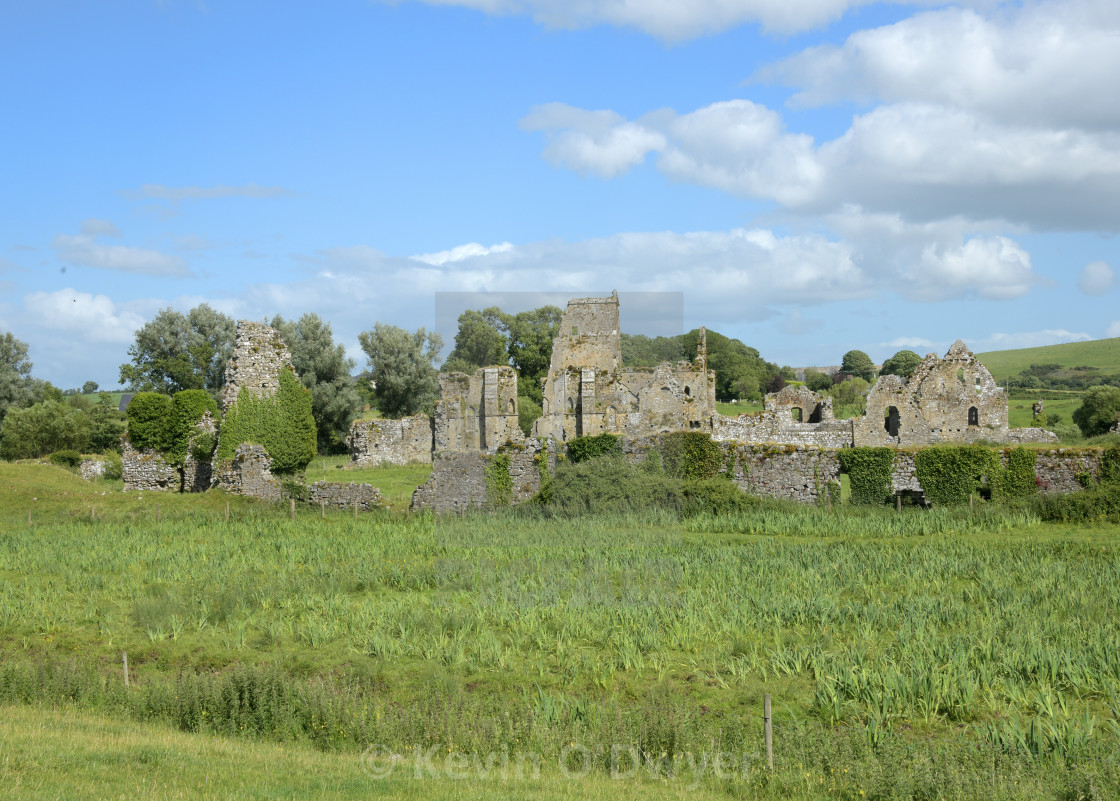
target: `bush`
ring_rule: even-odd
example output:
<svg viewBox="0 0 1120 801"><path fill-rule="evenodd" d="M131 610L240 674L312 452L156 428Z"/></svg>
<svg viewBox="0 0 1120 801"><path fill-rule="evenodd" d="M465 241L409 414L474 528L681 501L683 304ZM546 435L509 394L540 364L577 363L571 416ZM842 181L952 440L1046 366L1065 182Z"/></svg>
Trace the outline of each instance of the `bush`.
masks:
<svg viewBox="0 0 1120 801"><path fill-rule="evenodd" d="M1048 522L1081 523L1099 522L1120 523L1120 492L1115 485L1102 484L1083 491L1067 494L1051 493L1037 495L1033 502L1033 510L1043 520Z"/></svg>
<svg viewBox="0 0 1120 801"><path fill-rule="evenodd" d="M671 477L689 479L709 479L716 476L725 463L723 448L711 439L710 434L702 432L682 431L669 434L662 439L662 451L665 470Z"/></svg>
<svg viewBox="0 0 1120 801"><path fill-rule="evenodd" d="M843 471L849 475L851 494L851 504L856 505L866 505L883 504L891 494L892 486L891 479L894 455L890 448L882 447L858 447L839 451L839 459Z"/></svg>
<svg viewBox="0 0 1120 801"><path fill-rule="evenodd" d="M518 425L526 437L531 436L533 423L542 416L543 412L541 405L528 396L518 396Z"/></svg>
<svg viewBox="0 0 1120 801"><path fill-rule="evenodd" d="M170 445L167 455L170 463L182 465L190 448L193 453L191 446L192 436L196 434L195 426L208 411L214 420L221 419L217 404L209 393L204 390L195 389L177 392L172 398L170 414L170 427L168 439Z"/></svg>
<svg viewBox="0 0 1120 801"><path fill-rule="evenodd" d="M134 448L141 449L149 449L165 452L170 450L172 442L171 416L172 412L172 400L169 396L151 392L141 392L135 394L126 409L128 438Z"/></svg>
<svg viewBox="0 0 1120 801"><path fill-rule="evenodd" d="M126 417L124 413L120 412L108 392L101 392L98 401L88 412L91 421L90 440L90 449L95 452L106 452L111 451L119 453L121 448L120 440L126 429Z"/></svg>
<svg viewBox="0 0 1120 801"><path fill-rule="evenodd" d="M79 467L82 461L82 456L78 451L72 450L60 450L51 454L49 458L51 463L58 466L76 469Z"/></svg>
<svg viewBox="0 0 1120 801"><path fill-rule="evenodd" d="M1073 412L1072 418L1085 436L1089 437L1107 433L1120 419L1120 387L1106 386L1094 386L1087 390L1082 399L1082 405Z"/></svg>
<svg viewBox="0 0 1120 801"><path fill-rule="evenodd" d="M950 505L966 503L971 495L981 491L983 477L994 478L1002 470L997 452L986 447L975 445L959 446L937 446L921 450L915 457L915 474L925 492L926 498L933 503Z"/></svg>
<svg viewBox="0 0 1120 801"><path fill-rule="evenodd" d="M120 454L114 452L105 455L104 459L106 465L102 478L120 480L123 476L123 466Z"/></svg>
<svg viewBox="0 0 1120 801"><path fill-rule="evenodd" d="M301 472L316 454L316 430L312 412L311 393L299 381L291 370L281 370L279 378L280 387L276 395L269 398L258 398L243 387L237 400L226 413L216 459L221 460L232 459L237 447L244 443L262 444L272 459L272 473L287 474Z"/></svg>
<svg viewBox="0 0 1120 801"><path fill-rule="evenodd" d="M685 516L703 513L730 513L754 506L757 500L743 492L734 483L716 479L681 479L647 469L644 465L633 465L620 456L608 456L577 463L569 461L558 464L555 474L535 500L535 505L547 507L551 513L563 516L663 509Z"/></svg>
<svg viewBox="0 0 1120 801"><path fill-rule="evenodd" d="M608 455L621 455L621 449L618 436L607 433L598 435L573 438L567 444L567 454L573 464Z"/></svg>
<svg viewBox="0 0 1120 801"><path fill-rule="evenodd" d="M198 461L206 461L211 459L218 441L218 438L213 434L207 431L202 431L190 440L189 451L191 457Z"/></svg>
<svg viewBox="0 0 1120 801"><path fill-rule="evenodd" d="M89 444L90 421L87 414L59 400L47 400L26 408L9 410L0 429L0 456L7 459L38 458L62 450L86 451Z"/></svg>

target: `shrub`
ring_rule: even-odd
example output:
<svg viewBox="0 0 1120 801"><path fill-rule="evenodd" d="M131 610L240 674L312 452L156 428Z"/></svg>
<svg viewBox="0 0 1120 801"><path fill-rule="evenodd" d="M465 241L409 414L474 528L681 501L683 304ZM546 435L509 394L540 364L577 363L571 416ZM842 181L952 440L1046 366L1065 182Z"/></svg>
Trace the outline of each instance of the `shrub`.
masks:
<svg viewBox="0 0 1120 801"><path fill-rule="evenodd" d="M7 459L38 458L60 450L86 451L89 444L90 421L87 414L59 400L47 400L26 408L10 409L4 418L0 433L0 455Z"/></svg>
<svg viewBox="0 0 1120 801"><path fill-rule="evenodd" d="M279 378L279 390L274 397L258 398L244 388L225 416L216 459L223 460L232 459L237 447L245 442L263 445L272 459L272 473L287 474L302 471L316 454L316 430L312 413L311 394L298 380L290 369L281 370Z"/></svg>
<svg viewBox="0 0 1120 801"><path fill-rule="evenodd" d="M1038 491L1035 479L1036 451L1019 446L1007 453L1008 464L1006 468L995 471L991 477L992 496L1002 498L1024 498L1032 496Z"/></svg>
<svg viewBox="0 0 1120 801"><path fill-rule="evenodd" d="M1120 387L1106 386L1095 386L1088 389L1083 396L1081 406L1073 412L1072 419L1086 437L1104 434L1120 419Z"/></svg>
<svg viewBox="0 0 1120 801"><path fill-rule="evenodd" d="M852 505L864 505L883 504L891 494L891 477L894 455L890 448L882 447L862 447L842 450L838 453L842 470L849 475Z"/></svg>
<svg viewBox="0 0 1120 801"><path fill-rule="evenodd" d="M195 427L207 411L215 420L220 417L217 404L211 395L203 389L178 391L172 398L170 414L170 428L168 439L170 444L167 455L170 463L182 465L189 450L193 453L192 438L196 431Z"/></svg>
<svg viewBox="0 0 1120 801"><path fill-rule="evenodd" d="M489 459L484 471L484 476L488 501L489 506L509 506L512 502L513 485L510 470L510 459L508 454L498 453Z"/></svg>
<svg viewBox="0 0 1120 801"><path fill-rule="evenodd" d="M573 464L608 455L621 455L621 449L618 436L608 433L604 433L599 435L574 438L567 443L567 454Z"/></svg>
<svg viewBox="0 0 1120 801"><path fill-rule="evenodd" d="M936 446L922 450L915 456L915 472L928 500L934 503L950 505L966 503L971 495L980 491L985 477L994 478L1002 470L997 452L986 447L974 445L958 446Z"/></svg>
<svg viewBox="0 0 1120 801"><path fill-rule="evenodd" d="M1102 484L1083 491L1067 494L1054 493L1040 494L1033 500L1033 509L1040 518L1049 522L1078 523L1101 522L1120 523L1120 493L1115 485Z"/></svg>
<svg viewBox="0 0 1120 801"><path fill-rule="evenodd" d="M112 452L105 455L104 460L106 464L102 477L106 479L111 479L120 480L123 476L123 467L121 455L114 452Z"/></svg>
<svg viewBox="0 0 1120 801"><path fill-rule="evenodd" d="M189 451L190 455L197 461L205 461L210 459L214 452L218 439L214 434L207 431L203 431L196 435L190 440Z"/></svg>
<svg viewBox="0 0 1120 801"><path fill-rule="evenodd" d="M136 449L151 449L163 452L170 450L171 444L171 425L172 399L168 396L151 392L141 392L134 395L126 410L128 439Z"/></svg>
<svg viewBox="0 0 1120 801"><path fill-rule="evenodd" d="M63 467L72 468L78 468L82 461L82 456L78 451L72 450L62 450L52 453L49 458L52 464Z"/></svg>
<svg viewBox="0 0 1120 801"><path fill-rule="evenodd" d="M716 476L725 463L723 448L711 439L710 434L702 432L683 431L671 433L661 439L665 471L674 478L698 479L709 479Z"/></svg>
<svg viewBox="0 0 1120 801"><path fill-rule="evenodd" d="M535 401L531 398L526 396L518 396L518 425L526 437L531 436L533 423L542 416L543 412L542 407Z"/></svg>

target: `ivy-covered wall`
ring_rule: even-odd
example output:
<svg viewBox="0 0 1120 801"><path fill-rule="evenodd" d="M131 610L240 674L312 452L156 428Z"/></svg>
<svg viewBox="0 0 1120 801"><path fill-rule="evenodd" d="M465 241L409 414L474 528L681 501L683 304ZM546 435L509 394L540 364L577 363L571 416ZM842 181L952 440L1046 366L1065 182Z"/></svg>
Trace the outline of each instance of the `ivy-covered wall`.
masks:
<svg viewBox="0 0 1120 801"><path fill-rule="evenodd" d="M299 381L291 369L283 369L279 376L279 390L272 397L256 397L245 386L241 389L236 402L230 406L223 421L215 459L224 462L232 459L238 447L246 442L263 446L271 458L271 471L276 474L289 474L301 472L316 454L316 432L312 411L311 394Z"/></svg>

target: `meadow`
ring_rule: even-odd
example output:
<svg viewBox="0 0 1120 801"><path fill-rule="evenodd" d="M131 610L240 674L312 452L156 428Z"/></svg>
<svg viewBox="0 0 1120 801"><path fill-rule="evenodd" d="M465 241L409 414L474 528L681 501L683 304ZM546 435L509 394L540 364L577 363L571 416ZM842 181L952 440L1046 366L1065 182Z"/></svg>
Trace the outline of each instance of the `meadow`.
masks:
<svg viewBox="0 0 1120 801"><path fill-rule="evenodd" d="M341 773L339 797L375 791L399 797L612 795L792 798L1111 798L1120 792L1120 533L1113 527L1044 525L1026 508L827 510L767 503L737 515L678 518L664 513L549 519L509 512L446 519L393 511L360 516L289 510L222 496L125 495L52 466L0 464L0 702L8 705L3 736L62 749L46 720L61 715L83 727L123 727L121 738L151 730L175 742L157 757L187 777L200 770L196 749L286 749L291 765L303 760ZM362 767L361 754L376 743L408 765L417 749L469 765L481 755L539 755L539 778L482 776L457 784L437 769L417 780L404 768L376 781ZM765 691L774 697L775 771L764 768L760 698ZM27 756L4 764L5 782L35 783L43 764ZM133 765L155 757L88 742L82 748ZM718 753L735 764L719 776L688 766ZM130 684L124 687L121 654L128 653Z"/></svg>
<svg viewBox="0 0 1120 801"><path fill-rule="evenodd" d="M1091 367L1110 373L1120 372L1120 337L1090 341L983 353L976 354L977 359L990 370L998 383L1037 364L1057 364L1072 368L1079 366Z"/></svg>

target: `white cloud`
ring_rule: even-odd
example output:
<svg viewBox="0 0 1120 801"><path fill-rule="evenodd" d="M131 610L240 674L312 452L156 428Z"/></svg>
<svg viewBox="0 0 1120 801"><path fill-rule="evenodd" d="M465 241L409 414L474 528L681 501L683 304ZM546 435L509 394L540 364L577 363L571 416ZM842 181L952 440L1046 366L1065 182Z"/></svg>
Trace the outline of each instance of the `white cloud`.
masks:
<svg viewBox="0 0 1120 801"><path fill-rule="evenodd" d="M155 250L115 245L109 246L97 243L88 235L72 235L59 234L51 242L60 260L80 266L165 277L183 277L192 275L186 264L181 258L167 255Z"/></svg>
<svg viewBox="0 0 1120 801"><path fill-rule="evenodd" d="M934 342L925 338L915 337L898 337L886 342L880 343L880 347L890 347L904 349L929 349L937 347Z"/></svg>
<svg viewBox="0 0 1120 801"><path fill-rule="evenodd" d="M67 288L52 292L37 292L24 296L24 309L33 315L38 325L48 330L53 334L69 333L85 341L120 344L131 342L135 331L146 322L143 315L134 309L119 306L106 295L95 295Z"/></svg>
<svg viewBox="0 0 1120 801"><path fill-rule="evenodd" d="M970 9L952 8L919 14L888 26L855 32L841 46L825 45L811 48L760 72L756 77L801 88L790 101L793 106L811 106L842 101L903 103L920 102L961 109L1013 123L1114 129L1120 121L1120 95L1114 91L1112 78L1120 72L1120 6L1110 0L1065 0L1031 3L986 18Z"/></svg>
<svg viewBox="0 0 1120 801"><path fill-rule="evenodd" d="M773 199L793 210L820 213L852 202L872 211L898 211L910 219L935 219L959 214L976 219L1001 218L1045 228L1120 229L1120 219L1111 211L1120 204L1120 133L1038 129L999 123L959 110L915 102L881 107L855 118L844 135L819 145L808 135L786 131L780 114L747 100L721 101L681 116L672 110L657 111L631 122L610 111L590 112L556 104L532 110L522 126L548 132L545 158L578 171L613 177L642 162L650 152L658 153L657 168L673 179L716 188L739 196Z"/></svg>
<svg viewBox="0 0 1120 801"><path fill-rule="evenodd" d="M515 248L510 242L504 242L499 244L487 247L477 243L470 243L458 246L451 249L428 254L413 255L412 259L435 266L441 266L448 263L452 263L497 253L507 253Z"/></svg>
<svg viewBox="0 0 1120 801"><path fill-rule="evenodd" d="M98 236L108 236L119 237L123 234L112 221L90 218L83 221L81 228L81 234L93 237Z"/></svg>
<svg viewBox="0 0 1120 801"><path fill-rule="evenodd" d="M291 190L277 186L262 186L252 183L238 186L220 185L209 187L193 186L173 187L157 184L145 184L138 190L129 190L123 193L128 197L157 199L176 203L185 200L191 200L238 197L243 198L269 198L294 194Z"/></svg>
<svg viewBox="0 0 1120 801"><path fill-rule="evenodd" d="M1108 338L1120 337L1120 320L1114 320L1107 328L1105 336Z"/></svg>
<svg viewBox="0 0 1120 801"><path fill-rule="evenodd" d="M869 4L876 0L532 0L531 0L420 0L432 5L468 7L490 14L529 14L539 23L556 28L573 29L605 24L632 27L664 40L674 42L718 32L745 23L757 23L767 30L779 33L794 33L819 27L842 17L848 10ZM900 2L922 2L922 0L900 0ZM926 0L927 4L934 4L939 0ZM386 3L400 0L381 0Z"/></svg>
<svg viewBox="0 0 1120 801"><path fill-rule="evenodd" d="M1103 261L1092 261L1084 267L1077 282L1078 288L1084 293L1090 295L1102 295L1108 292L1115 284L1115 275L1111 267Z"/></svg>

